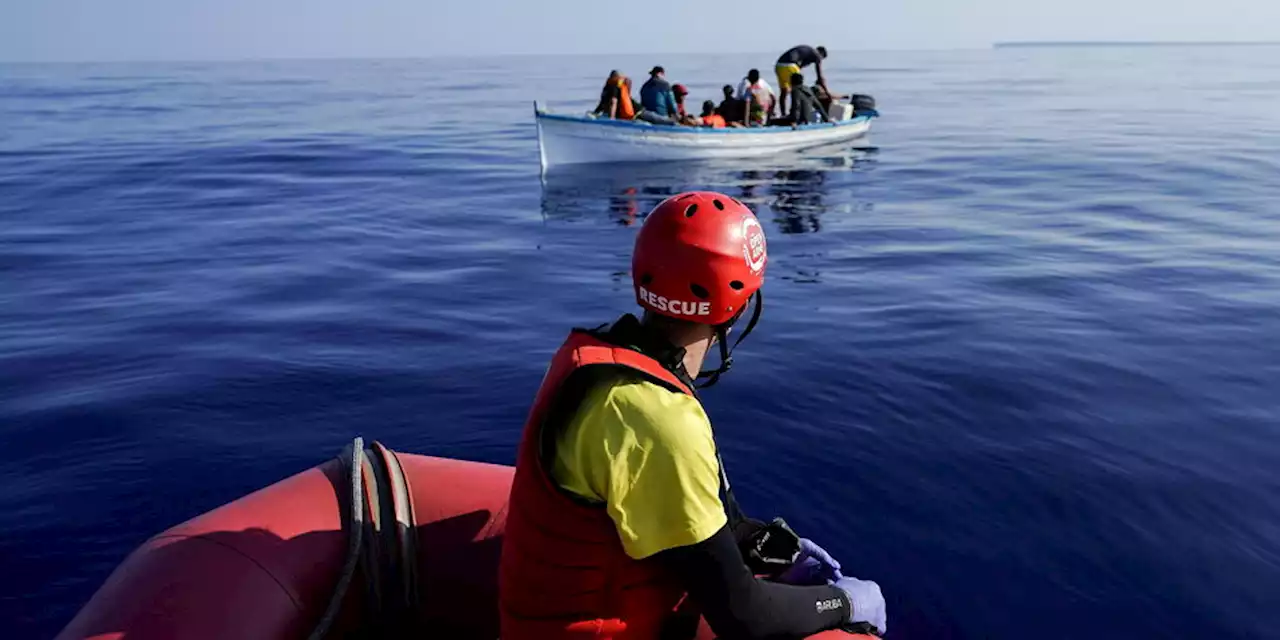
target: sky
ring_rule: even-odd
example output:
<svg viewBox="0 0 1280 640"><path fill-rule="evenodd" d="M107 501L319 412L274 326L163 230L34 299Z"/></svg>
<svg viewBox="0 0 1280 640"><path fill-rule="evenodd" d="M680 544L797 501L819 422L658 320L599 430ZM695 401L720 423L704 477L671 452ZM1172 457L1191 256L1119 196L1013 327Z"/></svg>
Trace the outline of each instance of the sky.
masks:
<svg viewBox="0 0 1280 640"><path fill-rule="evenodd" d="M824 44L832 50L985 48L998 40L1280 41L1280 0L734 0L713 3L722 9L714 15L701 0L648 0L636 4L591 0L0 0L0 61L227 60L269 58L432 57L449 55L745 52L779 52L797 43Z"/></svg>

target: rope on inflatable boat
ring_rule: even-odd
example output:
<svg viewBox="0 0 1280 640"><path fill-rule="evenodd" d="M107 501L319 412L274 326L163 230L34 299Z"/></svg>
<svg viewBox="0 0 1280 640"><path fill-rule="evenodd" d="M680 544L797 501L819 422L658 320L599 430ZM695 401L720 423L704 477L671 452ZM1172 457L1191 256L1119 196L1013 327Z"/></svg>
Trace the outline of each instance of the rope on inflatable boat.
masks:
<svg viewBox="0 0 1280 640"><path fill-rule="evenodd" d="M350 514L348 523L349 533L349 544L345 564L329 603L317 626L309 636L309 640L321 640L328 632L342 605L348 587L355 573L360 554L364 524L363 475L361 471L364 463L365 452L362 437L356 437L351 444L351 456L349 462L351 489Z"/></svg>

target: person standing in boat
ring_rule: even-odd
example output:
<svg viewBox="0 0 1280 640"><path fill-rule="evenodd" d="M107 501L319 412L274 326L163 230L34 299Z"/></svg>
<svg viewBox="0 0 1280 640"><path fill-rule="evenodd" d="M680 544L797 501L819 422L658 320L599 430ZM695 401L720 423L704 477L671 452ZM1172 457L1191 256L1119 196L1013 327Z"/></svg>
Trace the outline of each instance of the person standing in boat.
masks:
<svg viewBox="0 0 1280 640"><path fill-rule="evenodd" d="M505 640L600 638L639 640L694 637L702 619L721 638L800 637L860 622L886 629L885 603L878 584L842 575L840 565L812 541L798 536L780 518L768 523L746 517L738 506L719 456L710 423L697 394L717 382L733 363L727 336L750 307L752 314L735 346L752 331L760 316L767 249L763 228L749 208L730 196L713 192L689 192L666 198L648 214L637 236L631 264L633 290L643 315L624 314L615 322L592 329L574 329L553 356L524 427L518 453L501 556L499 590L501 637ZM719 367L702 371L708 352L719 346Z"/></svg>
<svg viewBox="0 0 1280 640"><path fill-rule="evenodd" d="M775 66L775 71L781 94L781 116L789 115L787 109L788 103L787 99L790 91L792 74L799 73L810 64L814 65L817 76L817 82L828 94L832 93L827 85L823 71L822 62L827 56L827 50L822 46L814 47L807 45L800 45L792 48L783 53L778 59Z"/></svg>

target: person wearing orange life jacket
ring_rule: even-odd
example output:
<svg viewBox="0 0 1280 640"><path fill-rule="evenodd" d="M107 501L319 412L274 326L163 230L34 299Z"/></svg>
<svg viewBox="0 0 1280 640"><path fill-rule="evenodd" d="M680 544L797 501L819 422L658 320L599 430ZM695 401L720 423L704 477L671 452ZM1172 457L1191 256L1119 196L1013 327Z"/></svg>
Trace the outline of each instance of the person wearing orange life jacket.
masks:
<svg viewBox="0 0 1280 640"><path fill-rule="evenodd" d="M632 120L636 114L630 93L631 86L630 79L616 70L612 70L602 90L600 100L594 112L595 114L613 119Z"/></svg>
<svg viewBox="0 0 1280 640"><path fill-rule="evenodd" d="M726 120L716 112L716 106L714 102L710 100L703 101L702 112L700 118L700 125L705 127L716 128L723 128L727 127Z"/></svg>
<svg viewBox="0 0 1280 640"><path fill-rule="evenodd" d="M753 212L734 198L714 192L691 192L669 197L650 212L637 235L632 262L633 287L643 316L625 314L612 324L573 330L551 360L526 422L519 447L500 562L499 599L502 640L571 639L650 640L693 637L700 618L721 638L803 636L860 622L885 630L885 602L876 583L843 576L838 563L810 540L797 537L781 519L766 523L745 516L734 498L697 391L715 384L733 363L727 335L755 299L753 315L734 347L753 330L762 308L761 288L768 258L765 234ZM701 372L706 355L719 344L720 367Z"/></svg>

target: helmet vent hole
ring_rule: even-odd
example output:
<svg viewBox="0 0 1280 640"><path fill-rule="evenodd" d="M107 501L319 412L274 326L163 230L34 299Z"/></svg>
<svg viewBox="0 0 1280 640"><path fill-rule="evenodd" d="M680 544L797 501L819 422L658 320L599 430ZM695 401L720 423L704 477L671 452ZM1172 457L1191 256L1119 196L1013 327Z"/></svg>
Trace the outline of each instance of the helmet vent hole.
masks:
<svg viewBox="0 0 1280 640"><path fill-rule="evenodd" d="M723 203L720 199L716 199L712 202L717 209L722 211L726 209Z"/></svg>
<svg viewBox="0 0 1280 640"><path fill-rule="evenodd" d="M691 290L693 294L697 297L701 299L707 299L709 296L709 292L703 287L697 284L691 284Z"/></svg>
<svg viewBox="0 0 1280 640"><path fill-rule="evenodd" d="M652 274L646 273L642 275L640 282L644 287L650 285L653 279Z"/></svg>
<svg viewBox="0 0 1280 640"><path fill-rule="evenodd" d="M693 217L697 210L698 206L697 204L691 204L686 210L684 215L687 219Z"/></svg>
<svg viewBox="0 0 1280 640"><path fill-rule="evenodd" d="M734 280L729 283L730 287L735 290L740 290L744 288L744 283L738 280Z"/></svg>

